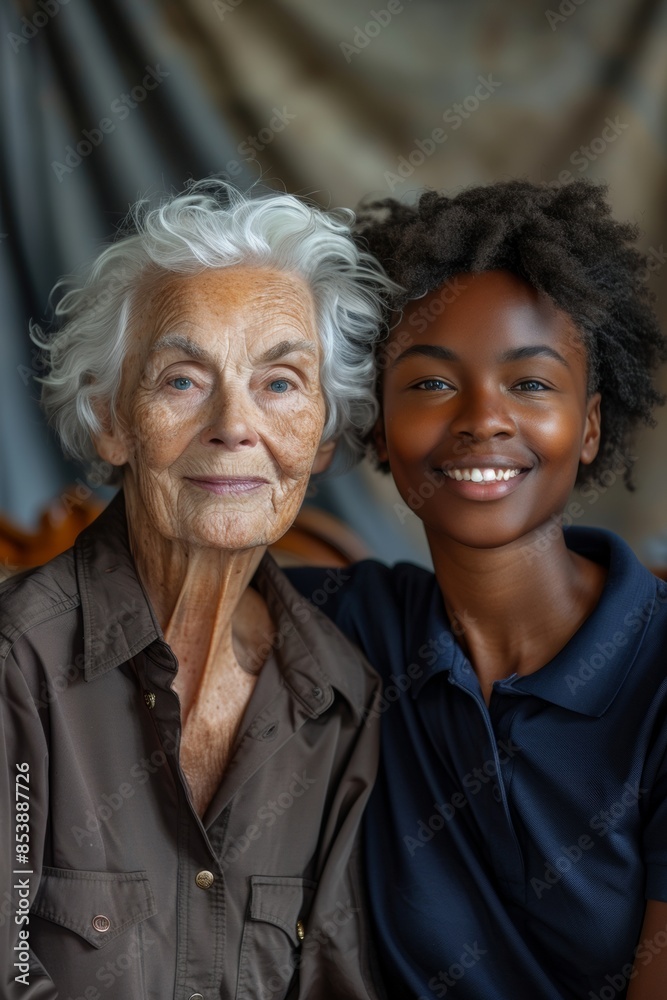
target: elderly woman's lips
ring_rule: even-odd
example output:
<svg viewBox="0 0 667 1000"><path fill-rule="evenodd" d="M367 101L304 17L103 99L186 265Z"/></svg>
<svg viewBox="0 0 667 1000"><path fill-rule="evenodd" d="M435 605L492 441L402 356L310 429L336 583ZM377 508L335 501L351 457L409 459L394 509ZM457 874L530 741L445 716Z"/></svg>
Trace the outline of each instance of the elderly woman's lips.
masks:
<svg viewBox="0 0 667 1000"><path fill-rule="evenodd" d="M268 484L268 480L261 478L257 478L249 477L245 478L239 477L217 477L209 479L204 479L188 477L189 481L204 489L217 494L222 494L245 493L252 492Z"/></svg>

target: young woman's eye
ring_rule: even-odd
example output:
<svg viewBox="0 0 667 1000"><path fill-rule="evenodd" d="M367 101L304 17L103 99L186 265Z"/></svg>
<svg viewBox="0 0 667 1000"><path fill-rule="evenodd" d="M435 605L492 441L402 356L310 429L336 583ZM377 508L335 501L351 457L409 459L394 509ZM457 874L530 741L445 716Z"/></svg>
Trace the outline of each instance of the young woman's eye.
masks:
<svg viewBox="0 0 667 1000"><path fill-rule="evenodd" d="M170 380L168 384L181 391L185 391L191 388L193 384L189 378L185 377L177 377L171 380Z"/></svg>
<svg viewBox="0 0 667 1000"><path fill-rule="evenodd" d="M433 378L423 380L415 385L414 388L435 391L447 389L451 388L448 383L441 379Z"/></svg>
<svg viewBox="0 0 667 1000"><path fill-rule="evenodd" d="M525 380L515 385L517 389L523 389L523 391L532 392L548 390L549 386L536 379Z"/></svg>
<svg viewBox="0 0 667 1000"><path fill-rule="evenodd" d="M284 393L288 391L290 387L290 382L285 379L275 379L269 383L269 388L272 392L277 393Z"/></svg>

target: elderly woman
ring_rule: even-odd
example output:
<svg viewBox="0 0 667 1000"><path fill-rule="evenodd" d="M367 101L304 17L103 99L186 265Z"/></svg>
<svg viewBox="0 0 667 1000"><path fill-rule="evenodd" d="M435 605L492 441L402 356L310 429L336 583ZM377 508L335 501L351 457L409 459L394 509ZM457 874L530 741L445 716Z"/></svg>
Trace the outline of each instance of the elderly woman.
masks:
<svg viewBox="0 0 667 1000"><path fill-rule="evenodd" d="M370 349L388 280L351 240L348 215L328 215L284 194L249 198L211 182L135 216L135 230L99 255L82 287L68 291L57 308L65 323L46 345L52 365L43 385L43 404L68 454L84 460L103 459L122 488L106 510L65 555L0 587L0 683L2 775L2 997L182 1000L375 997L369 966L368 932L358 872L357 831L376 768L376 729L362 724L377 702L377 679L353 647L319 613L298 598L265 549L290 527L313 472L354 460L375 415Z"/></svg>

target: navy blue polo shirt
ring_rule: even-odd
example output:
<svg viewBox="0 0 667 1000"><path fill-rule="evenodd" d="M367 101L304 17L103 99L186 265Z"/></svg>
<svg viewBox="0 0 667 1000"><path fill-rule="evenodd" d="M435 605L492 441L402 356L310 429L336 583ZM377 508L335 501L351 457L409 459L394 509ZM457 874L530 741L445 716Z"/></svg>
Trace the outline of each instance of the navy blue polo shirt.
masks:
<svg viewBox="0 0 667 1000"><path fill-rule="evenodd" d="M370 560L343 571L337 590L322 569L290 570L290 580L359 645L384 679L384 695L377 718L367 718L366 725L381 725L382 757L380 774L368 808L365 840L369 892L383 969L392 997L469 1000L606 1000L625 996L633 961L644 964L667 941L641 942L640 937L646 898L667 901L667 586L643 568L627 545L610 532L578 528L566 532L568 547L609 568L599 605L558 655L537 672L496 681L487 709L475 673L451 630L434 574L407 563L390 568Z"/></svg>

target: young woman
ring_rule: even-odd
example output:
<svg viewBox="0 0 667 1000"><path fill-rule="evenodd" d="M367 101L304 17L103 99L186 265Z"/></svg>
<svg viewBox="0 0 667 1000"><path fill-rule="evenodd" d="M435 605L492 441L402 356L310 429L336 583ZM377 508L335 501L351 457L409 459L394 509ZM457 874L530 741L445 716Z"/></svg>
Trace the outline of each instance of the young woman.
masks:
<svg viewBox="0 0 667 1000"><path fill-rule="evenodd" d="M390 997L486 1000L665 999L667 987L667 586L652 576L618 537L604 531L562 527L582 514L586 504L569 501L572 488L623 476L631 486L630 433L661 400L651 377L667 351L649 302L644 259L632 246L634 229L611 220L602 189L580 181L559 190L514 181L470 190L452 199L428 192L413 209L389 200L366 215L363 237L390 274L407 292L393 307L405 310L378 352L382 416L374 434L377 457L391 470L405 502L423 519L436 573L405 564L390 569L376 562L361 563L323 609L362 649L384 676L384 701L368 725L381 724L383 764L367 815L366 854L369 891ZM303 570L291 576L305 595L321 586L319 571Z"/></svg>

